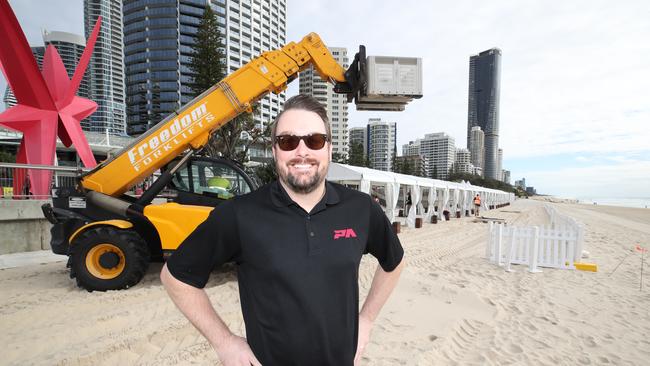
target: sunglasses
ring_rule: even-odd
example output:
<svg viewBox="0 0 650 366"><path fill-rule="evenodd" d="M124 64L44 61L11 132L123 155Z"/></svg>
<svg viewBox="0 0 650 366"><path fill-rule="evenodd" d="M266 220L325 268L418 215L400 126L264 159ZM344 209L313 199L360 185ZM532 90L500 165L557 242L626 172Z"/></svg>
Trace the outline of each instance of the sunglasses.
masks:
<svg viewBox="0 0 650 366"><path fill-rule="evenodd" d="M319 150L323 148L328 139L327 134L311 134L306 136L286 135L280 135L276 136L276 142L281 150L286 151L291 151L297 148L301 140L303 140L308 148L312 150Z"/></svg>

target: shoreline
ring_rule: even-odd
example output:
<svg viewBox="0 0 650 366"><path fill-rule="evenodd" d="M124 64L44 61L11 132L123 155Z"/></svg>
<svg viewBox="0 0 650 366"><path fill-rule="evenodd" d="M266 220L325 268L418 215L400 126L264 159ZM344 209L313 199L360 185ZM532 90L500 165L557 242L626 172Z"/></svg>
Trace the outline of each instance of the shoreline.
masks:
<svg viewBox="0 0 650 366"><path fill-rule="evenodd" d="M529 199L535 199L541 201L559 203L572 203L586 205L594 205L618 207L635 208L650 209L650 198L597 198L563 198L554 196L550 196L536 195L538 196L533 196Z"/></svg>

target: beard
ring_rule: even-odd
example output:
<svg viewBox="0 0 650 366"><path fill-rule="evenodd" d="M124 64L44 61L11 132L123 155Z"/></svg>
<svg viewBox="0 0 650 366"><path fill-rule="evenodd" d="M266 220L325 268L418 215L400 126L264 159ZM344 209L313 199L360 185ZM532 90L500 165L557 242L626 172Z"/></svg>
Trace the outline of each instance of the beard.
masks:
<svg viewBox="0 0 650 366"><path fill-rule="evenodd" d="M322 168L318 161L314 159L292 159L284 166L279 166L276 162L276 167L279 179L294 191L295 193L306 194L310 193L320 186L325 179L325 172L327 168L327 164L326 162ZM292 173L290 167L296 164L312 164L316 167L316 171L314 173L308 172L303 172L296 174Z"/></svg>

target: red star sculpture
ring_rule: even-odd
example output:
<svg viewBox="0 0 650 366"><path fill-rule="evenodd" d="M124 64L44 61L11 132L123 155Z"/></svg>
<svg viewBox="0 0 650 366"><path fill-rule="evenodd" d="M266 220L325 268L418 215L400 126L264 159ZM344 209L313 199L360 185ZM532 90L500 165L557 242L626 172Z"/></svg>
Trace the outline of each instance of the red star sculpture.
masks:
<svg viewBox="0 0 650 366"><path fill-rule="evenodd" d="M0 114L0 125L23 133L16 160L17 163L45 165L53 166L57 135L66 147L74 145L84 165L90 168L96 166L96 162L80 125L80 121L89 116L97 109L97 104L90 100L76 96L80 84L94 47L101 23L101 16L97 21L71 80L55 47L50 44L46 49L41 73L23 32L7 0L0 0L0 33L3 39L0 43L0 67L13 91L18 104ZM37 197L49 195L51 171L29 169L29 180L32 194ZM14 175L14 191L17 195L23 192L25 180L25 172L17 169Z"/></svg>

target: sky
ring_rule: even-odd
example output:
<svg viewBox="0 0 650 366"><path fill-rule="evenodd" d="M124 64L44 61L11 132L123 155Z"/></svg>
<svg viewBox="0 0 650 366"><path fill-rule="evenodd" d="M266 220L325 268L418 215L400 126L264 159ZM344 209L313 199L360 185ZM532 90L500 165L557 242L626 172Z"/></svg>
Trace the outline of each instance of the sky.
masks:
<svg viewBox="0 0 650 366"><path fill-rule="evenodd" d="M287 41L298 41L310 32L317 32L328 46L347 47L350 59L361 44L365 45L368 55L419 57L423 59L424 97L409 104L404 112L358 112L351 107L349 127L364 126L369 118L380 117L384 120L397 122L397 138L399 155L402 145L433 132L445 132L455 138L457 147L466 147L469 57L494 46L502 49L499 146L504 150L503 168L511 171L511 182L523 178L540 193L572 198L650 197L650 35L650 2L643 0L611 1L607 0L537 1L528 0L456 1L393 1L287 0ZM12 0L11 4L31 44L42 44L41 29L83 33L83 8L81 0ZM288 89L288 96L296 94L299 87L295 81ZM0 76L0 90L4 90L5 80Z"/></svg>

